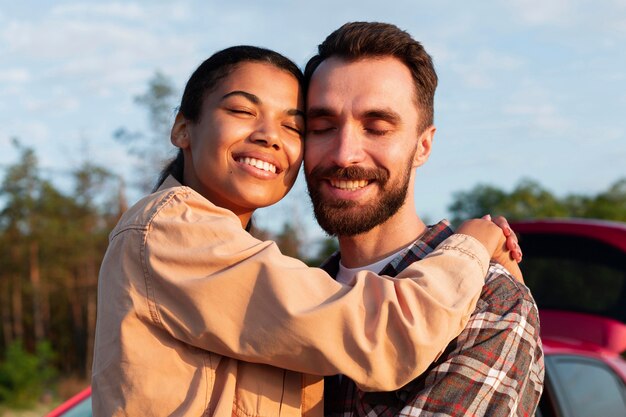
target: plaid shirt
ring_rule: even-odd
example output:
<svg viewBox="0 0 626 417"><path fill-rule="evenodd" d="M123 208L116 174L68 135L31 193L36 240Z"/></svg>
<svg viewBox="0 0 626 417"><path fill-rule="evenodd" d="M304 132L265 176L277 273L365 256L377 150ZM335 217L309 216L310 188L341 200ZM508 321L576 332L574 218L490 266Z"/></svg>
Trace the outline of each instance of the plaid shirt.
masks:
<svg viewBox="0 0 626 417"><path fill-rule="evenodd" d="M540 339L537 307L527 287L517 281L499 264L491 264L476 308L463 332L450 343L442 355L425 373L402 388L393 392L363 392L348 378L328 377L325 381L325 414L329 416L447 416L451 417L470 416L533 416L543 388L544 365ZM430 229L382 270L381 274L395 276L410 264L423 258L453 232L445 220ZM336 253L322 266L333 275L337 273L340 255Z"/></svg>

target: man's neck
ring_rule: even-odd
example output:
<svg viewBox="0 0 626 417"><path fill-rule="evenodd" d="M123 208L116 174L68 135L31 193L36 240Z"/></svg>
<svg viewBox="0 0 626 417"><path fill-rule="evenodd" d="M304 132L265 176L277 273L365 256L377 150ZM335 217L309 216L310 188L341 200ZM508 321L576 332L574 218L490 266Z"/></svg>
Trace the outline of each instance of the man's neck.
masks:
<svg viewBox="0 0 626 417"><path fill-rule="evenodd" d="M409 207L403 207L393 216L384 223L377 226L365 233L354 236L338 236L342 264L349 268L355 268L373 263L407 246L421 235L427 227L414 212L414 208L409 205Z"/></svg>

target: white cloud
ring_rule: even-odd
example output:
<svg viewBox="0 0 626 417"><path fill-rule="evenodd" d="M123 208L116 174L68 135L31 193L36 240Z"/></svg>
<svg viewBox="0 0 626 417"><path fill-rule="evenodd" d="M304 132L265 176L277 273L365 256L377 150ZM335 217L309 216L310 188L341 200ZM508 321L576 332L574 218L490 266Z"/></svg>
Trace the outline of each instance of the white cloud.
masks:
<svg viewBox="0 0 626 417"><path fill-rule="evenodd" d="M46 123L30 119L28 121L24 121L13 127L12 131L10 131L11 137L17 137L21 140L23 140L25 144L29 145L33 144L41 144L47 142L51 137L51 133L49 128Z"/></svg>
<svg viewBox="0 0 626 417"><path fill-rule="evenodd" d="M492 50L483 49L477 52L470 58L459 54L452 57L448 57L448 61L454 61L447 64L463 81L469 87L482 89L486 88L490 88L497 84L499 79L506 77L508 73L518 70L524 66L525 61L521 58Z"/></svg>
<svg viewBox="0 0 626 417"><path fill-rule="evenodd" d="M100 20L104 19L119 20L119 19L146 22L164 20L171 20L180 21L191 17L191 11L186 4L179 1L172 4L161 4L150 2L129 3L125 2L97 3L93 4L77 3L69 3L53 6L50 12L51 17L66 18L77 18L83 20Z"/></svg>
<svg viewBox="0 0 626 417"><path fill-rule="evenodd" d="M575 131L576 122L567 117L566 113L567 105L559 101L559 94L534 80L526 79L515 85L515 89L504 100L500 110L504 122L510 125L508 129L521 129L523 136L531 136L569 141L571 133Z"/></svg>
<svg viewBox="0 0 626 417"><path fill-rule="evenodd" d="M52 98L24 98L22 103L25 109L30 112L40 112L44 111L52 113L68 112L73 111L78 109L80 105L80 101L76 98L72 97L54 97Z"/></svg>
<svg viewBox="0 0 626 417"><path fill-rule="evenodd" d="M51 16L82 16L80 17L89 16L120 18L135 19L140 19L145 17L145 13L143 9L136 4L118 3L99 4L69 3L54 6L51 10Z"/></svg>
<svg viewBox="0 0 626 417"><path fill-rule="evenodd" d="M0 90L7 90L2 84L18 81L53 85L66 82L75 94L89 94L110 95L112 89L119 91L127 90L130 97L143 85L155 69L163 69L168 73L166 66L170 64L177 67L183 61L186 75L195 61L198 37L190 37L180 33L171 33L160 27L152 27L152 18L163 15L185 15L184 8L164 7L143 10L135 5L127 6L122 4L93 7L77 4L60 6L40 18L28 21L12 20L0 29L0 42L17 64L16 69L7 69L0 72ZM141 23L113 18L121 14L140 19ZM18 71L22 66L36 68L35 72ZM99 15L111 15L112 19L100 19Z"/></svg>
<svg viewBox="0 0 626 417"><path fill-rule="evenodd" d="M559 26L570 25L576 19L573 8L573 2L570 0L509 0L507 3L513 10L514 15L520 17L525 22L532 25L554 25Z"/></svg>
<svg viewBox="0 0 626 417"><path fill-rule="evenodd" d="M609 126L601 128L597 135L596 134L593 141L597 140L602 143L607 144L612 142L618 145L622 145L626 137L626 132L623 127ZM623 152L626 151L626 147L621 146Z"/></svg>
<svg viewBox="0 0 626 417"><path fill-rule="evenodd" d="M558 108L546 102L539 102L536 104L520 103L503 106L502 113L513 117L519 125L524 125L531 130L552 137L560 137L572 127L572 123L560 113Z"/></svg>
<svg viewBox="0 0 626 417"><path fill-rule="evenodd" d="M185 38L174 30L164 30L178 18L188 15L184 8L172 6L150 7L117 3L108 5L68 4L56 7L38 19L24 20L13 19L7 22L0 31L0 39L15 59L69 61L87 57L101 57L108 60L116 56L134 57L136 61L157 57L178 50L185 52L189 50L190 39ZM124 15L129 19L119 19Z"/></svg>
<svg viewBox="0 0 626 417"><path fill-rule="evenodd" d="M626 33L626 3L622 0L595 1L591 0L511 0L505 3L512 12L512 15L524 23L533 26L544 26L544 27L575 30L577 32L570 34L574 38L602 33L612 37L618 36L623 37Z"/></svg>
<svg viewBox="0 0 626 417"><path fill-rule="evenodd" d="M139 27L129 26L118 23L64 20L58 21L50 20L42 23L38 22L12 22L3 30L3 38L16 58L66 60L70 60L82 57L103 54L109 55L117 49L127 50L128 49L137 50L139 45L152 45L156 43L153 35Z"/></svg>
<svg viewBox="0 0 626 417"><path fill-rule="evenodd" d="M0 84L7 83L12 83L10 84L19 83L25 83L31 80L31 74L29 70L24 68L10 68L6 69L0 70Z"/></svg>

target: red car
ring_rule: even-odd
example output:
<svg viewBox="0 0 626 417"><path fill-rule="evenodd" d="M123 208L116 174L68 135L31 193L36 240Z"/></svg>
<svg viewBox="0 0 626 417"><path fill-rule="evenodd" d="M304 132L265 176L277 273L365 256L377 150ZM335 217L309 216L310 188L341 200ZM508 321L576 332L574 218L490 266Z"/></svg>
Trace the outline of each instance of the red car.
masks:
<svg viewBox="0 0 626 417"><path fill-rule="evenodd" d="M520 238L525 258L521 265L527 285L531 288L540 310L541 333L545 356L546 370L545 389L535 416L540 417L626 417L626 361L622 355L626 349L626 223L570 219L516 222L511 225ZM91 416L90 390L86 389L46 417L82 417Z"/></svg>
<svg viewBox="0 0 626 417"><path fill-rule="evenodd" d="M53 410L44 417L92 417L91 398L91 388L88 387L83 390Z"/></svg>
<svg viewBox="0 0 626 417"><path fill-rule="evenodd" d="M518 236L525 256L521 265L526 283L531 289L540 311L541 332L546 364L546 377L544 391L536 416L545 417L626 417L626 361L622 355L626 348L626 223L567 219L518 222L511 224Z"/></svg>

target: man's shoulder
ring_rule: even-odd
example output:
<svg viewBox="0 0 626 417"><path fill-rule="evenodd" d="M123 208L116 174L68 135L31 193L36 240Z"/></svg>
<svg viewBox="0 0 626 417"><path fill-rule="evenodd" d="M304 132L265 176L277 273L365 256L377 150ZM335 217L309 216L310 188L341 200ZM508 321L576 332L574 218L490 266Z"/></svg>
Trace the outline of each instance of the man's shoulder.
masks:
<svg viewBox="0 0 626 417"><path fill-rule="evenodd" d="M529 314L532 309L536 315L537 308L536 304L528 287L514 277L508 270L498 263L491 263L485 278L485 284L482 290L477 307L477 311L481 311L488 310L502 314L509 313L516 310L525 315Z"/></svg>

